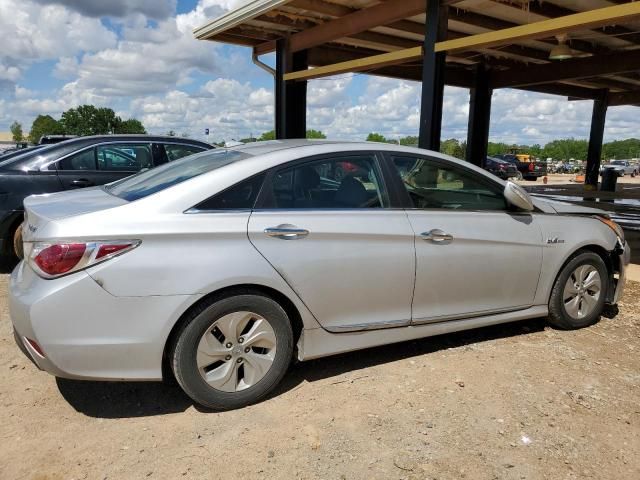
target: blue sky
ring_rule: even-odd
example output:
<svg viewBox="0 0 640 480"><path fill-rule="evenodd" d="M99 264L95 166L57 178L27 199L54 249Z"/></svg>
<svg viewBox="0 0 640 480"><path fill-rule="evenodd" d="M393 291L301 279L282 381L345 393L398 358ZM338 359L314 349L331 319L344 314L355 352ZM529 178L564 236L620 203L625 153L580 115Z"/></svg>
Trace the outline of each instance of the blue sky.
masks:
<svg viewBox="0 0 640 480"><path fill-rule="evenodd" d="M86 103L113 108L123 118L138 117L151 133L165 133L170 130L202 139L205 127L212 132L209 140L227 140L259 134L273 128L273 79L252 63L250 49L194 40L191 30L244 1L240 0L45 0L0 0L0 29L3 33L3 47L0 52L0 131L7 131L14 120L21 121L26 132L37 114L48 114L57 118L64 110ZM391 138L417 134L420 92L419 84L364 75L347 75L310 81L308 93L308 127L322 130L334 138L362 139L373 130ZM508 90L495 92L492 114L491 140L541 145L557 137L587 138L592 102L568 102L565 98ZM443 138L465 138L468 109L468 90L447 87L445 94ZM638 136L637 108L617 107L609 110L605 135L608 140Z"/></svg>

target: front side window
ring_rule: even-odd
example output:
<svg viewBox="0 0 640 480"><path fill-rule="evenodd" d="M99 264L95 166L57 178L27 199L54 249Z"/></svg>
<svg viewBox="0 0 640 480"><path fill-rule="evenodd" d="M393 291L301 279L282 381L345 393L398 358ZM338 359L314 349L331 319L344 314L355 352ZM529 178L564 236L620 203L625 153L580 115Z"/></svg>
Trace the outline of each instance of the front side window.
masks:
<svg viewBox="0 0 640 480"><path fill-rule="evenodd" d="M57 163L57 167L59 170L70 171L89 171L96 170L95 148L89 148L71 155L61 160Z"/></svg>
<svg viewBox="0 0 640 480"><path fill-rule="evenodd" d="M174 161L184 157L190 155L201 152L205 149L198 146L191 145L177 144L164 144L164 147L168 161Z"/></svg>
<svg viewBox="0 0 640 480"><path fill-rule="evenodd" d="M455 165L437 162L422 157L392 156L392 162L399 174L408 193L414 208L423 209L440 209L493 210L505 210L507 206L499 187L490 185L486 180L478 178L479 174Z"/></svg>
<svg viewBox="0 0 640 480"><path fill-rule="evenodd" d="M147 144L108 144L106 145L99 145L96 149L98 166L99 170L110 171L130 171L134 172L146 168L152 168L152 158L150 146Z"/></svg>
<svg viewBox="0 0 640 480"><path fill-rule="evenodd" d="M327 209L382 208L386 203L383 194L381 178L376 167L375 157L371 155L350 155L302 164L298 166L278 171L274 175L270 186L272 190L266 203L268 208L289 209Z"/></svg>

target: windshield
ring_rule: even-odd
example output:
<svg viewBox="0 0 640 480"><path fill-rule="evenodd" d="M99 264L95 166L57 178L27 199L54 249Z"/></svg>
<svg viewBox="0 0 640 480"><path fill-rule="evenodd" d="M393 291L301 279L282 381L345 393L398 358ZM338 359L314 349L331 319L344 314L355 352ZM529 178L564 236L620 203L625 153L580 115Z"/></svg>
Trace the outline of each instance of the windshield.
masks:
<svg viewBox="0 0 640 480"><path fill-rule="evenodd" d="M616 165L625 165L625 162L623 161L611 161L611 164Z"/></svg>
<svg viewBox="0 0 640 480"><path fill-rule="evenodd" d="M145 171L104 187L108 192L125 200L132 201L140 199L200 175L242 159L249 158L247 154L241 152L219 149L202 152L180 159L151 170Z"/></svg>

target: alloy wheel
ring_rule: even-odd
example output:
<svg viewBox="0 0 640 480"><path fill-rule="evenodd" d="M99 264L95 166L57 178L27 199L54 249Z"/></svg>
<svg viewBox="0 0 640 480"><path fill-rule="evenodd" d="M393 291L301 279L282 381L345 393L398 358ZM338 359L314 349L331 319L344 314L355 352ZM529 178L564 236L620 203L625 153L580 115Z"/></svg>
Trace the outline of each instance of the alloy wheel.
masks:
<svg viewBox="0 0 640 480"><path fill-rule="evenodd" d="M580 265L571 274L567 280L564 290L563 299L565 310L568 315L576 319L581 319L591 314L598 304L602 288L601 278L597 269L591 265Z"/></svg>
<svg viewBox="0 0 640 480"><path fill-rule="evenodd" d="M214 322L201 337L197 350L196 363L201 376L214 389L226 392L236 392L252 387L266 375L274 362L277 345L275 331L268 321L257 313L245 311L231 313L223 316Z"/></svg>

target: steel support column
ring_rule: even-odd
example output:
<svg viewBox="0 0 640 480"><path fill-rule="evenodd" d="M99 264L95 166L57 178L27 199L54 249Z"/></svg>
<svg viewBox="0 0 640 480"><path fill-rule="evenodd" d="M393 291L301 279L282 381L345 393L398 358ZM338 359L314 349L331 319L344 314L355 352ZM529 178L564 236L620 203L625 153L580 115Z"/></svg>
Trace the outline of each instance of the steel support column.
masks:
<svg viewBox="0 0 640 480"><path fill-rule="evenodd" d="M597 189L602 150L603 139L608 101L609 94L608 90L603 90L597 99L594 100L587 157L587 162L585 180L585 189L593 190Z"/></svg>
<svg viewBox="0 0 640 480"><path fill-rule="evenodd" d="M439 150L441 131L446 51L435 53L435 46L438 41L446 40L448 25L448 6L441 4L440 0L426 0L426 16L422 78L421 103L421 112L418 144L420 148Z"/></svg>
<svg viewBox="0 0 640 480"><path fill-rule="evenodd" d="M275 139L300 138L306 138L306 113L307 81L284 81L284 73L307 69L307 51L291 53L288 44L288 39L279 39L276 43L275 105Z"/></svg>
<svg viewBox="0 0 640 480"><path fill-rule="evenodd" d="M474 85L470 90L470 103L468 123L467 139L466 160L475 165L483 167L485 163L487 154L490 123L492 89L490 85L490 71L484 64L478 64L475 70L474 79Z"/></svg>

